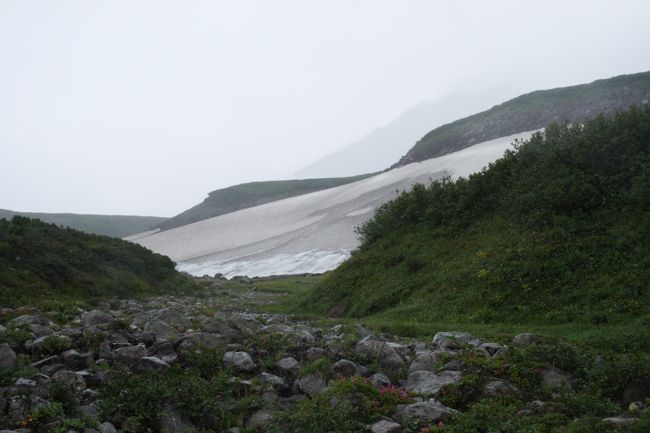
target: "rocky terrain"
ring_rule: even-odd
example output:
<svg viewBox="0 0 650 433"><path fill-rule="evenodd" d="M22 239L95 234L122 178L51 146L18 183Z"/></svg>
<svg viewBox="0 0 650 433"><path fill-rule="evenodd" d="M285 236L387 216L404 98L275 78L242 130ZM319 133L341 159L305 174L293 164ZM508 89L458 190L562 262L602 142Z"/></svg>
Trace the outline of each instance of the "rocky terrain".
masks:
<svg viewBox="0 0 650 433"><path fill-rule="evenodd" d="M49 311L26 307L1 310L0 381L0 427L19 432L166 432L215 431L242 432L316 431L425 432L442 427L467 407L463 401L472 393L501 402L519 402L518 417L538 416L547 412L574 387L575 377L553 365L533 366L516 360L523 351L542 344L542 339L532 334L518 334L507 344L482 341L465 332L439 332L425 341L375 333L357 322L316 327L286 315L251 312L257 307L277 301L279 294L257 290L254 281L242 276L236 285L221 278L197 278L212 294L204 297L157 297L106 301L87 309ZM612 429L633 425L643 403L623 400L627 412L602 420ZM310 417L320 417L319 428L309 427ZM340 422L340 430L327 428L327 424ZM625 399L634 399L633 390Z"/></svg>

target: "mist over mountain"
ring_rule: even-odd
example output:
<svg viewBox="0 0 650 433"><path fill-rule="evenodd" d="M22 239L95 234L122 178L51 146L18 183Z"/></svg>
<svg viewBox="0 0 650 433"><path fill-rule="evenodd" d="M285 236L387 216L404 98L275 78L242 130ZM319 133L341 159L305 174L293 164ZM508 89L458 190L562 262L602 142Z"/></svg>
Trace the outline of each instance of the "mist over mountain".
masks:
<svg viewBox="0 0 650 433"><path fill-rule="evenodd" d="M501 83L497 85L491 80L468 80L435 102L422 102L408 109L394 120L385 126L376 128L358 140L348 144L336 151L319 159L295 172L294 176L300 178L350 176L384 170L389 167L412 148L413 144L434 128L444 124L488 108L510 96L520 93L521 83Z"/></svg>

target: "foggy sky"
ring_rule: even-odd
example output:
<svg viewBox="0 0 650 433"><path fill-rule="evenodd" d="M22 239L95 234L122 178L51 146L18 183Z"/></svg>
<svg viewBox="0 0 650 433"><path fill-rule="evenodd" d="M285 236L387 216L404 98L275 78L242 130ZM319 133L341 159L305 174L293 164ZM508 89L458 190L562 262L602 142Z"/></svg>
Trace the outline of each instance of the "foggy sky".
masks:
<svg viewBox="0 0 650 433"><path fill-rule="evenodd" d="M420 101L434 101L459 89L470 89L488 106L526 91L581 83L616 75L650 70L650 6L647 0L590 1L354 1L282 1L114 0L44 1L0 0L0 208L28 211L150 215L171 216L201 201L209 191L245 181L289 178L294 171L385 124Z"/></svg>

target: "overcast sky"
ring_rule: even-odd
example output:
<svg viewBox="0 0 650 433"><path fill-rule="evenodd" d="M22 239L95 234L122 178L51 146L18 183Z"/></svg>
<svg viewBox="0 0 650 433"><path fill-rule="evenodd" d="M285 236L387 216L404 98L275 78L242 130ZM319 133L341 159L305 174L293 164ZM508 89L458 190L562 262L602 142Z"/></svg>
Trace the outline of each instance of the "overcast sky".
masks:
<svg viewBox="0 0 650 433"><path fill-rule="evenodd" d="M314 1L80 0L0 1L0 208L27 211L157 215L169 217L201 201L213 189L247 181L287 178L299 168L385 124L420 101L434 101L462 86L475 90L477 100L495 91L506 99L524 91L582 83L619 74L650 70L650 4L648 0L586 1L438 1L374 0Z"/></svg>

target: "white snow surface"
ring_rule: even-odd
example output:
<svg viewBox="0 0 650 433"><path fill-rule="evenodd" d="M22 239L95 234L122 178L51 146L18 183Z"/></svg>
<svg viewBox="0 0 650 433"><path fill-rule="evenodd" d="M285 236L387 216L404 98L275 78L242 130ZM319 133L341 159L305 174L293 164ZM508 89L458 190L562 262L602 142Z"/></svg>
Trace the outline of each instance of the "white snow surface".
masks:
<svg viewBox="0 0 650 433"><path fill-rule="evenodd" d="M138 234L126 239L136 242L177 262L178 269L196 275L221 273L228 277L236 275L260 276L323 272L333 269L346 259L359 243L354 228L372 217L378 206L396 197L399 191L409 190L415 183L429 183L446 175L454 178L467 176L480 170L503 155L515 139L527 139L533 132L526 132L480 143L460 151L421 162L409 164L354 183L261 205L222 215L165 231Z"/></svg>

